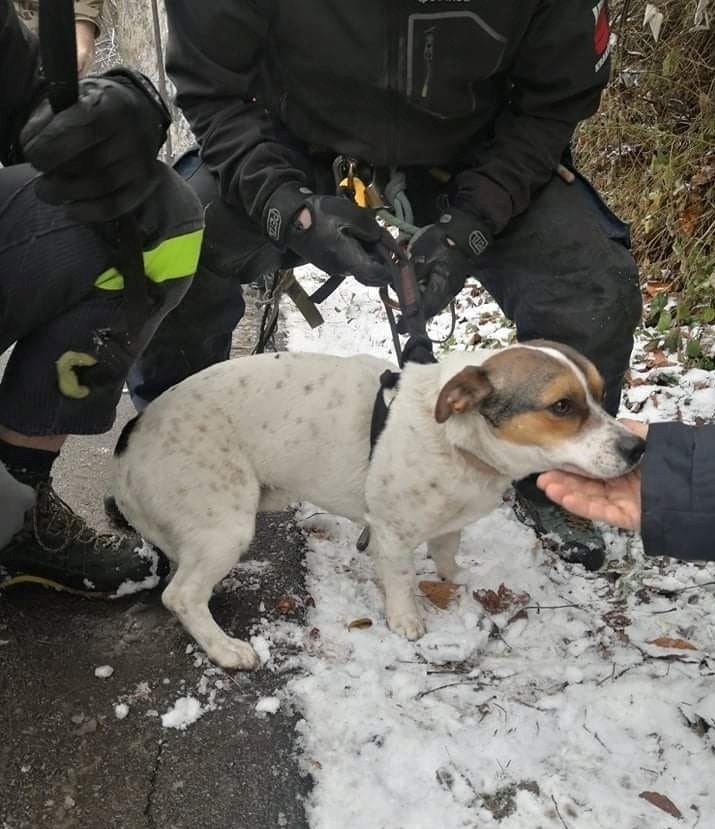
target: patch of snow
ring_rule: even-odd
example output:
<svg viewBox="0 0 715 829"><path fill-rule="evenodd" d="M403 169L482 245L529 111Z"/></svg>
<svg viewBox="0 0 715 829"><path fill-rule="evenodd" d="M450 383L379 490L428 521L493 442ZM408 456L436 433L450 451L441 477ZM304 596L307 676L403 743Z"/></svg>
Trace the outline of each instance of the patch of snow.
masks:
<svg viewBox="0 0 715 829"><path fill-rule="evenodd" d="M197 721L203 714L204 710L199 700L190 695L176 700L173 706L165 714L161 715L161 723L164 728L172 728L180 730L184 730L190 725Z"/></svg>
<svg viewBox="0 0 715 829"><path fill-rule="evenodd" d="M125 703L121 703L114 706L114 711L115 717L119 720L123 720L128 716L129 710L129 706Z"/></svg>
<svg viewBox="0 0 715 829"><path fill-rule="evenodd" d="M257 713L274 714L279 710L281 703L279 698L274 696L269 697L263 697L256 704L255 709Z"/></svg>
<svg viewBox="0 0 715 829"><path fill-rule="evenodd" d="M608 563L601 573L590 573L547 555L531 530L518 523L508 502L464 532L458 560L467 578L445 611L420 599L428 634L421 640L409 643L385 627L384 602L372 559L354 549L360 528L303 504L298 514L307 542L307 589L315 601L303 628L293 627L302 640L301 675L289 679L283 698L303 715L298 727L303 764L316 783L307 805L311 829L479 829L483 827L569 829L706 827L715 813L715 694L715 565L646 558L637 537L605 527ZM326 324L312 331L287 299L284 304L291 350L341 354L370 353L394 360L389 329L377 293L349 279L320 307ZM645 344L650 335L637 341L632 367L633 383L624 391L622 415L648 421L712 419L715 412L715 375L677 365L650 369ZM445 349L509 344L515 334L486 292L465 290L458 301L456 330ZM517 618L513 608L489 614L473 594L480 589L498 590L500 583L530 598ZM640 796L651 791L669 798L684 816L680 822ZM437 580L433 564L422 548L415 557L419 579ZM296 274L309 293L325 278L308 266ZM430 324L433 337L449 334L449 313ZM289 627L283 622L263 625L262 633L276 643L275 631ZM372 626L348 630L350 621L367 618Z"/></svg>
<svg viewBox="0 0 715 829"><path fill-rule="evenodd" d="M141 546L134 551L141 557L149 561L151 565L150 575L141 581L125 580L110 597L114 599L133 594L146 590L151 590L158 586L160 579L158 574L159 564L159 555L150 544L143 542Z"/></svg>
<svg viewBox="0 0 715 829"><path fill-rule="evenodd" d="M251 637L250 642L251 645L254 649L259 658L261 665L265 665L269 663L271 659L270 643L264 636L259 635Z"/></svg>

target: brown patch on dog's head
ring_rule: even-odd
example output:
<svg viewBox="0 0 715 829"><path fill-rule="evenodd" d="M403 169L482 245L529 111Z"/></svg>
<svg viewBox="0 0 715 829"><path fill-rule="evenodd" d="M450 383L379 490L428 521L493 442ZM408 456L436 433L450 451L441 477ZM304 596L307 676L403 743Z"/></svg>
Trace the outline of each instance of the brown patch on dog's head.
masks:
<svg viewBox="0 0 715 829"><path fill-rule="evenodd" d="M493 389L485 371L479 366L467 366L448 381L440 391L435 408L435 418L438 423L444 423L453 413L463 413L477 408Z"/></svg>
<svg viewBox="0 0 715 829"><path fill-rule="evenodd" d="M604 393L604 382L600 373L593 363L585 356L573 348L565 344L546 340L534 340L525 342L524 345L551 349L561 353L575 364L581 371L588 386L590 392L595 401L601 403Z"/></svg>
<svg viewBox="0 0 715 829"><path fill-rule="evenodd" d="M503 440L522 445L552 446L563 440L573 438L583 427L590 414L589 394L591 387L580 363L568 354L569 363L541 348L553 348L551 343L529 348L512 348L499 352L485 361L483 368L494 390L481 406L480 412ZM601 383L594 385L594 392L599 393L602 387Z"/></svg>

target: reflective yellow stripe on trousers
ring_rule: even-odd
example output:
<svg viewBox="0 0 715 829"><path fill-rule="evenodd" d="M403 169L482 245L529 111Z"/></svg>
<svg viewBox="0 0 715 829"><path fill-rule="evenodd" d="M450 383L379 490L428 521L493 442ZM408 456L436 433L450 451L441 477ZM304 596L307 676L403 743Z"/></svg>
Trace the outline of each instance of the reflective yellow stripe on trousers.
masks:
<svg viewBox="0 0 715 829"><path fill-rule="evenodd" d="M173 279L184 278L195 273L198 262L203 234L203 229L168 239L151 250L142 252L146 277L153 282L160 283ZM100 274L95 281L95 286L103 290L112 291L122 290L124 286L124 280L122 275L116 268L112 267Z"/></svg>

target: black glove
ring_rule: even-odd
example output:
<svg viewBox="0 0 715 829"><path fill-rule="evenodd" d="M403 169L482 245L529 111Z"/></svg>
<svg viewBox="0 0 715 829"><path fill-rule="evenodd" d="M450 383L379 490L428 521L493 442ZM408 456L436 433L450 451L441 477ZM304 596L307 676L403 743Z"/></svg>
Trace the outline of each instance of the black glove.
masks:
<svg viewBox="0 0 715 829"><path fill-rule="evenodd" d="M474 272L476 260L491 242L492 235L488 229L478 218L459 210L449 214L444 214L437 223L428 226L419 231L410 242L409 251L422 294L423 309L426 320L439 313L462 289L467 276Z"/></svg>
<svg viewBox="0 0 715 829"><path fill-rule="evenodd" d="M80 81L78 102L56 115L46 99L35 109L20 135L25 158L43 174L36 182L37 197L51 204L64 204L72 218L84 222L104 222L133 211L150 195L158 181L157 152L164 140L170 120L165 104L145 76L120 67L100 77L91 77Z"/></svg>
<svg viewBox="0 0 715 829"><path fill-rule="evenodd" d="M344 197L314 194L306 188L293 184L287 184L280 187L269 199L264 214L264 225L267 235L272 241L286 246L302 257L330 275L352 275L363 284L374 287L391 284L391 262L388 251L382 243L389 234L376 221L371 212ZM304 207L310 212L310 226L306 227L297 219Z"/></svg>

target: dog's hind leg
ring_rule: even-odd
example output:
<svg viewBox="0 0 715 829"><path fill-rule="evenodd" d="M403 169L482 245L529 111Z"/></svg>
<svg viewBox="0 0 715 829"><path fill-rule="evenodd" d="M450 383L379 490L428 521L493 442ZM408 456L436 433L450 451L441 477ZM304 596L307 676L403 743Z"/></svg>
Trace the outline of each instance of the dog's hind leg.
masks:
<svg viewBox="0 0 715 829"><path fill-rule="evenodd" d="M434 562L438 577L453 583L461 583L465 578L465 573L457 564L455 558L461 540L461 531L455 531L431 539L428 543L428 553Z"/></svg>
<svg viewBox="0 0 715 829"><path fill-rule="evenodd" d="M230 637L223 632L211 615L208 605L214 585L225 577L248 547L253 537L255 525L255 513L235 513L230 514L230 521L219 522L219 528L212 527L193 532L177 549L178 570L161 597L164 605L174 613L212 661L226 669L252 669L258 667L259 661L254 649L246 642Z"/></svg>

